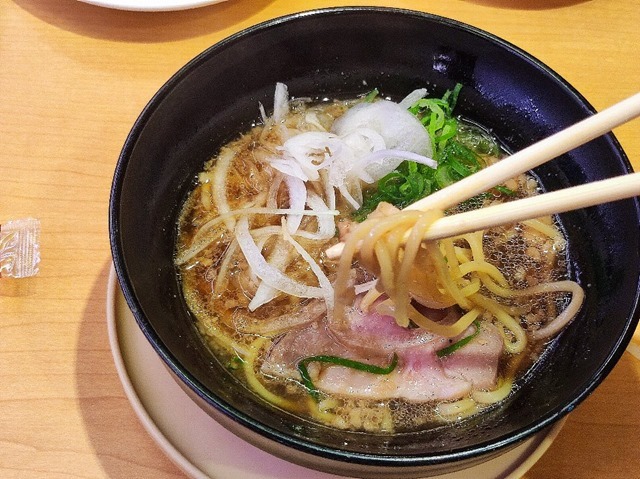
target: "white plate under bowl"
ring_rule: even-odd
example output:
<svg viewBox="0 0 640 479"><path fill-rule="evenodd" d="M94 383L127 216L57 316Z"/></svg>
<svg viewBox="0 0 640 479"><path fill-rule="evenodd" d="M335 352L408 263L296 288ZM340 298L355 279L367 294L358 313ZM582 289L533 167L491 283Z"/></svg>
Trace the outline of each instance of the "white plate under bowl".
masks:
<svg viewBox="0 0 640 479"><path fill-rule="evenodd" d="M347 479L342 477L304 468L273 456L247 443L222 427L194 403L178 385L142 333L126 303L112 267L109 277L106 308L110 344L117 370L127 396L144 427L165 453L189 476L198 479L222 479L231 478L254 479ZM466 470L437 476L430 479L463 479L471 477L487 479L518 479L535 464L552 443L563 425L562 420L551 428L534 436L515 448L498 457Z"/></svg>
<svg viewBox="0 0 640 479"><path fill-rule="evenodd" d="M123 10L138 11L168 11L183 10L201 7L222 2L227 0L80 0L82 2L108 8Z"/></svg>

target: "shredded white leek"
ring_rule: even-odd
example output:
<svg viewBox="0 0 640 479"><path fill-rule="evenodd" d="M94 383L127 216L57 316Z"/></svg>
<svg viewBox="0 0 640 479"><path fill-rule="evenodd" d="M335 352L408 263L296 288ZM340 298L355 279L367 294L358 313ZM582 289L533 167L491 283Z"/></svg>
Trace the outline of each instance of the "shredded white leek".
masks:
<svg viewBox="0 0 640 479"><path fill-rule="evenodd" d="M323 295L327 308L328 315L332 313L334 305L334 290L329 280L319 265L303 247L291 237L286 226L286 220L283 218L283 236L285 240L292 244L301 257L306 261L317 278L320 286L324 293Z"/></svg>
<svg viewBox="0 0 640 479"><path fill-rule="evenodd" d="M248 221L245 217L241 217L237 222L235 233L238 244L242 251L251 269L262 281L275 288L287 294L298 297L315 298L324 298L325 292L321 287L309 286L298 282L287 276L267 262L251 236L249 229Z"/></svg>

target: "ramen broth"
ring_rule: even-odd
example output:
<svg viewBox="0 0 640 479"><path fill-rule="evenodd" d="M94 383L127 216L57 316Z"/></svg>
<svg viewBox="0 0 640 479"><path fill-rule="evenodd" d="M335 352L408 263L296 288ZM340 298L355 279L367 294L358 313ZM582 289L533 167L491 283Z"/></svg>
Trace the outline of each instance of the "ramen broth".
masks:
<svg viewBox="0 0 640 479"><path fill-rule="evenodd" d="M361 104L387 101L358 98L350 101L290 101L284 93L276 94L275 112L225 147L204 166L182 209L175 259L184 294L198 330L219 362L256 394L275 405L309 419L337 428L385 433L421 429L475 414L504 400L510 394L518 377L531 367L554 332L540 335L571 303L572 293L564 289L545 289L542 285L566 283L567 273L565 239L551 216L441 241L434 246L445 263L419 258L409 278L418 285L435 281L427 271L442 263L471 302L468 311L443 293L446 288L439 283L436 293L445 306L436 306L412 292L412 307L435 323L448 326L473 313L474 321L450 338L425 329L410 318L404 322L385 313L385 293L376 292L376 278L383 266L364 267L357 256L351 262L347 287L336 287L340 259L328 259L326 250L348 236L358 224L353 220L356 207L375 194L376 185L390 174L366 168L359 178L355 173L318 168L323 162L337 168L336 150L349 147L349 156L364 149L407 152L407 145L393 146L393 135L383 131L384 146L370 130L371 124L348 112ZM500 160L504 153L493 138L479 126L458 117L456 139L472 151L482 167ZM531 175L520 175L496 189L467 201L446 214L537 194L540 186ZM350 114L362 130L337 133L336 122ZM438 146L421 144L420 132L412 155L433 154ZM304 155L300 168L286 162L297 155ZM475 263L489 266L474 270ZM504 290L531 292L510 294Z"/></svg>

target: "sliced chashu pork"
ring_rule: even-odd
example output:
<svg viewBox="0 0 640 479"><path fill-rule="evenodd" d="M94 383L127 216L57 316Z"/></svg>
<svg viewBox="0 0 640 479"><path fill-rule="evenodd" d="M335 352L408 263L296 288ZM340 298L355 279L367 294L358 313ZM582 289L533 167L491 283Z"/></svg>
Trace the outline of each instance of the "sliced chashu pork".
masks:
<svg viewBox="0 0 640 479"><path fill-rule="evenodd" d="M380 400L396 398L419 402L453 400L466 396L472 388L489 389L495 385L499 358L502 351L502 339L496 328L487 324L483 325L480 332L474 339L454 353L444 358L438 358L436 352L450 344L449 339L438 336L421 329L409 329L398 326L393 317L372 313L365 313L355 307L346 317L346 325L342 328L330 330L325 321L317 321L306 327L286 333L274 343L262 367L264 374L300 380L297 363L307 357L318 355L331 355L386 367L391 361L394 353L398 355L398 365L389 375L378 375L340 366L315 363L310 363L308 369L316 387L327 393ZM454 341L473 333L472 326Z"/></svg>

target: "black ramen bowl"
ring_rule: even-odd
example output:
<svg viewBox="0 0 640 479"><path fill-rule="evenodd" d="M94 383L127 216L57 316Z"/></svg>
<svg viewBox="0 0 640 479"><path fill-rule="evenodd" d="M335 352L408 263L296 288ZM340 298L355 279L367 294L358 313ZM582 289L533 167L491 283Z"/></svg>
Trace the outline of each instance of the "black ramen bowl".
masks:
<svg viewBox="0 0 640 479"><path fill-rule="evenodd" d="M456 112L491 129L510 151L518 150L594 113L594 109L572 86L539 61L509 43L468 25L423 13L387 8L334 8L296 14L251 27L212 46L176 73L149 102L129 134L116 167L110 202L110 236L115 269L126 299L141 329L181 386L203 409L232 432L272 454L309 467L348 476L401 478L434 475L464 469L502 454L558 421L585 399L608 374L622 354L638 322L638 292L640 269L640 212L636 198L563 214L559 219L569 241L571 275L586 289L586 302L576 320L556 338L540 362L519 382L517 391L500 406L462 422L421 432L387 435L346 432L307 422L264 402L235 380L212 356L194 328L194 320L184 303L173 260L179 209L203 165L224 144L250 128L259 118L258 102L271 109L275 82L286 82L293 97L352 98L375 87L385 96L398 100L417 87L425 87L436 96L460 83L464 85ZM614 136L610 133L534 170L544 189L549 191L627 173L632 167Z"/></svg>

